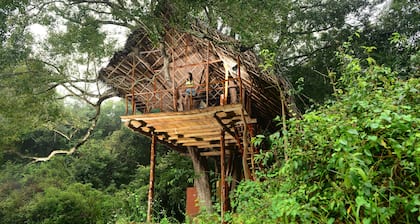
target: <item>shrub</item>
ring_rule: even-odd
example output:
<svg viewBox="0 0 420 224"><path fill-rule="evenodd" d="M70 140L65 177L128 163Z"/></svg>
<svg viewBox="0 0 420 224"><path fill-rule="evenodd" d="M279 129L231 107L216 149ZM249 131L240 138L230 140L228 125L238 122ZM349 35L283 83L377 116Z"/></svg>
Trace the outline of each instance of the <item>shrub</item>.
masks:
<svg viewBox="0 0 420 224"><path fill-rule="evenodd" d="M117 200L114 200L112 197L92 188L90 185L76 183L71 185L65 190L58 189L53 187L47 188L43 194L39 194L30 204L28 207L28 215L27 219L29 223L40 223L51 224L55 223L59 224L88 223L107 223L112 221L114 212L119 206Z"/></svg>
<svg viewBox="0 0 420 224"><path fill-rule="evenodd" d="M405 80L400 79L390 68L378 65L373 58L359 59L341 52L339 56L343 63L342 77L335 93L336 100L314 111L306 113L301 120L292 119L287 122L287 131L274 133L265 140L271 143L270 153L262 154L259 159L263 162L272 158L269 154L277 155L275 164L259 174L264 182L243 182L234 194L233 206L237 209L231 222L236 223L409 223L419 222L420 192L420 79L414 76ZM287 146L283 143L287 137ZM259 143L265 139L256 139ZM287 159L279 155L287 155Z"/></svg>

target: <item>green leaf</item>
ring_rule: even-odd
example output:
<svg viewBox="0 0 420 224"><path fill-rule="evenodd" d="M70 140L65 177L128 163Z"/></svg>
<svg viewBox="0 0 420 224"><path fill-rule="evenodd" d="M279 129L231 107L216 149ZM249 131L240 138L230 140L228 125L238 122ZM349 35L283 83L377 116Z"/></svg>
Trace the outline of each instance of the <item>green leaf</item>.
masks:
<svg viewBox="0 0 420 224"><path fill-rule="evenodd" d="M335 220L335 218L329 218L327 222L327 224L333 224Z"/></svg>
<svg viewBox="0 0 420 224"><path fill-rule="evenodd" d="M348 145L348 141L344 139L340 138L339 141L340 144L346 146Z"/></svg>
<svg viewBox="0 0 420 224"><path fill-rule="evenodd" d="M374 129L374 130L379 128L380 124L375 122L373 122L369 124L369 127L373 129Z"/></svg>
<svg viewBox="0 0 420 224"><path fill-rule="evenodd" d="M365 224L370 224L371 222L371 218L363 218L362 223Z"/></svg>
<svg viewBox="0 0 420 224"><path fill-rule="evenodd" d="M370 141L376 142L378 139L379 138L375 135L370 135L366 138Z"/></svg>
<svg viewBox="0 0 420 224"><path fill-rule="evenodd" d="M354 135L358 135L359 134L357 130L355 129L351 129L347 130L347 133Z"/></svg>
<svg viewBox="0 0 420 224"><path fill-rule="evenodd" d="M350 170L352 170L356 171L363 180L364 181L368 181L368 178L365 172L359 167L351 167Z"/></svg>
<svg viewBox="0 0 420 224"><path fill-rule="evenodd" d="M360 196L357 196L355 202L356 200L356 206L359 207L363 206L368 204L366 200L365 201L364 197Z"/></svg>
<svg viewBox="0 0 420 224"><path fill-rule="evenodd" d="M371 157L372 155L371 151L367 148L364 149L364 154Z"/></svg>

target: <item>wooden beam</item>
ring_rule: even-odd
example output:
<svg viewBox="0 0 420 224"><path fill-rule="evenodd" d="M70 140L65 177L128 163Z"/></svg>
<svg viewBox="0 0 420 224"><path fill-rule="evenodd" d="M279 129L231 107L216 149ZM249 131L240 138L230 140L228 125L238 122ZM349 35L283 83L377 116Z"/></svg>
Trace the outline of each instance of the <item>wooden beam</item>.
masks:
<svg viewBox="0 0 420 224"><path fill-rule="evenodd" d="M162 141L158 139L157 140L158 142L178 152L183 154L187 153L187 149L179 145L177 145L170 143L166 141ZM143 131L142 128L136 128L130 123L132 122L128 122L126 123L125 123L127 127L133 130L133 131L138 132L141 134L150 138L152 138L151 130L150 132Z"/></svg>
<svg viewBox="0 0 420 224"><path fill-rule="evenodd" d="M188 146L194 146L200 148L215 148L217 145L217 149L220 145L220 140L216 140L212 141L208 141L194 142L183 143L182 145L187 147ZM225 139L225 143L231 145L236 145L236 141L231 139Z"/></svg>
<svg viewBox="0 0 420 224"><path fill-rule="evenodd" d="M149 120L158 119L156 120L167 118L167 119L171 119L175 116L180 115L194 115L198 116L203 115L211 115L211 116L216 112L223 112L223 111L227 112L232 111L237 113L240 114L241 112L242 105L238 104L229 104L231 105L218 106L214 107L210 107L202 109L197 109L189 111L173 112L172 112L151 113L147 114L135 115L121 116L121 120L124 122L128 120L145 120L145 121Z"/></svg>
<svg viewBox="0 0 420 224"><path fill-rule="evenodd" d="M236 142L234 130L234 126L241 124L247 124L248 121L255 122L255 120L245 116L245 111L242 112L242 105L227 105L222 107L208 108L201 110L177 112L167 112L152 114L147 114L124 116L121 117L125 124L134 130L149 136L154 132L159 142L163 142L175 148L184 149L188 146L194 146L200 148L209 148L218 149L220 146L220 128L230 134L225 137L225 146L233 146Z"/></svg>
<svg viewBox="0 0 420 224"><path fill-rule="evenodd" d="M200 155L203 156L220 156L221 154L221 152L219 151L210 151L206 152L201 152ZM225 150L225 155L231 155L232 153L232 151L230 150Z"/></svg>
<svg viewBox="0 0 420 224"><path fill-rule="evenodd" d="M217 128L221 129L220 128L218 124L206 124L208 125L203 125L192 127L187 126L179 127L170 127L165 130L169 133L178 134L182 134L197 133L197 131L207 130L205 131L213 130Z"/></svg>
<svg viewBox="0 0 420 224"><path fill-rule="evenodd" d="M204 131L199 133L193 132L195 133L188 133L183 135L184 138L197 137L195 136L206 137L215 137L219 136L218 132L215 132L215 130L209 130L211 131L204 129L201 129L206 131ZM219 128L218 130L220 131L220 127L217 128Z"/></svg>
<svg viewBox="0 0 420 224"><path fill-rule="evenodd" d="M190 67L202 65L206 65L207 63L211 64L220 62L223 60L218 59L216 60L208 61L204 61L196 63L188 64L177 66L169 66L172 68L181 68Z"/></svg>
<svg viewBox="0 0 420 224"><path fill-rule="evenodd" d="M186 138L181 138L177 140L177 143L182 143L180 144L187 143L192 143L203 142L207 142L219 140L220 136L220 134L216 136L204 137L199 137L201 136ZM230 140L234 140L235 139L230 136L228 137L231 137L226 139Z"/></svg>
<svg viewBox="0 0 420 224"><path fill-rule="evenodd" d="M214 117L218 123L222 126L222 128L232 136L234 137L236 135L227 127L225 127L227 126L223 123L221 118L216 115L218 114L214 114Z"/></svg>
<svg viewBox="0 0 420 224"><path fill-rule="evenodd" d="M220 130L220 127L212 127L211 129L205 129L207 128L199 129L187 130L183 129L185 130L181 132L179 130L176 132L172 130L168 132L166 132L172 136L168 138L170 139L168 140L173 140L183 138L195 137L199 135L200 136L211 136L215 135L215 132L217 128ZM203 131L201 130L205 130L205 132L200 132L198 131Z"/></svg>

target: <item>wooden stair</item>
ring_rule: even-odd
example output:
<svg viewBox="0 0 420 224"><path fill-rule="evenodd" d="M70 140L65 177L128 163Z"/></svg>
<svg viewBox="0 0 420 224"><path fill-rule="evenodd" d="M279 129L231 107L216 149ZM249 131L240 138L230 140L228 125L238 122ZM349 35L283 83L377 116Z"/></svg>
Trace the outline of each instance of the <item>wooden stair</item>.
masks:
<svg viewBox="0 0 420 224"><path fill-rule="evenodd" d="M247 151L246 153L245 151L246 159L246 163L243 163L243 166L247 166L250 172L251 176L250 178L253 180L257 179L256 178L256 171L259 170L259 167L255 165L255 159L254 157L257 152L258 154L258 152L254 147L251 142L252 134L253 134L252 127L248 126L247 135L248 140L245 148L244 139L244 132L245 134L244 126L246 125L239 125L238 127L237 125L235 132L240 141L240 149L243 154L246 147ZM243 168L246 169L246 167Z"/></svg>

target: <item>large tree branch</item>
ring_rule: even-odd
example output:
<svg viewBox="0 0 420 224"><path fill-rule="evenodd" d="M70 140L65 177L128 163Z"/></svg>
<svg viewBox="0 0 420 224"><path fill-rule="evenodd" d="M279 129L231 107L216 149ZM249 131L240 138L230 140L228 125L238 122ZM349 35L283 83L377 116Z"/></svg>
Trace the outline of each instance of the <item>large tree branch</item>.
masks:
<svg viewBox="0 0 420 224"><path fill-rule="evenodd" d="M42 162L47 161L54 157L55 156L60 154L69 155L73 154L76 150L86 143L92 134L96 127L99 117L101 110L101 105L103 101L112 97L116 96L115 92L110 94L104 95L98 99L98 100L94 107L95 107L95 114L90 120L91 123L89 127L84 135L74 146L67 150L53 150L48 156L44 157L30 157L22 155L20 155L24 158L28 158L32 159L34 163L37 162Z"/></svg>
<svg viewBox="0 0 420 224"><path fill-rule="evenodd" d="M72 86L70 87L66 85L61 85L69 92L71 93L68 95L71 95L78 98L82 100L88 104L92 106L95 106L95 104L90 101L85 94L84 95L82 91L80 94L78 94L74 91L73 90L71 87L75 88L74 87L74 85L68 84Z"/></svg>
<svg viewBox="0 0 420 224"><path fill-rule="evenodd" d="M313 34L315 33L327 31L335 27L335 25L331 25L329 26L324 27L317 29L312 29L304 31L294 32L288 32L288 34L293 35L302 35Z"/></svg>
<svg viewBox="0 0 420 224"><path fill-rule="evenodd" d="M96 79L78 79L72 78L68 80L68 82L75 83L96 83L99 81Z"/></svg>
<svg viewBox="0 0 420 224"><path fill-rule="evenodd" d="M329 48L333 46L332 45L328 45L328 44L324 46L316 49L310 52L304 53L306 54L301 54L293 56L287 58L283 58L282 61L296 60L297 59L306 58L315 54L318 52Z"/></svg>
<svg viewBox="0 0 420 224"><path fill-rule="evenodd" d="M138 24L144 25L141 20L135 17L138 15L132 15L128 12L131 11L124 6L124 1L120 1L114 2L103 0L102 1L98 0L78 0L77 1L73 1L69 4L72 5L86 4L87 6L96 5L102 5L109 8L111 12L112 11L117 11L121 12L126 16L118 18L113 17L113 18L121 21L109 20L104 20L98 19L98 23L99 22L104 25L108 24L113 25L123 26L132 29L136 28L136 24L130 24L130 20ZM102 12L92 8L93 7L88 7L88 10L98 14L115 16L115 14L107 12ZM82 25L86 25L78 21L73 19L62 14L61 16L66 19L72 22L78 23Z"/></svg>

